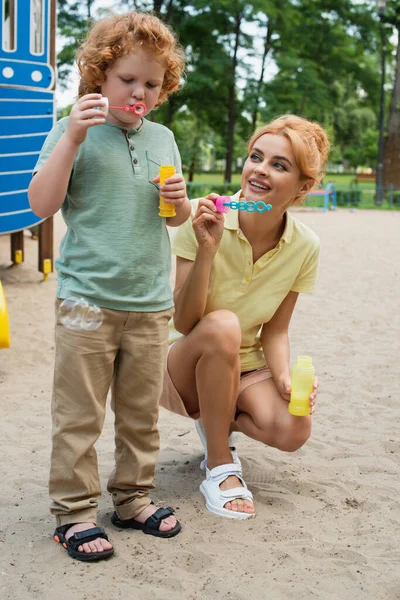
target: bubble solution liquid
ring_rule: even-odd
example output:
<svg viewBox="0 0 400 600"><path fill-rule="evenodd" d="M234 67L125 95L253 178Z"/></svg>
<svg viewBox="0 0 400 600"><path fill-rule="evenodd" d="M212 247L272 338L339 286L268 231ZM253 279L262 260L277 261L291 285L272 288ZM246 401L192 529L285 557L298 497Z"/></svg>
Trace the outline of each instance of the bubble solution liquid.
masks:
<svg viewBox="0 0 400 600"><path fill-rule="evenodd" d="M305 416L310 414L310 399L309 397L312 391L315 373L315 370L312 363L312 358L308 356L298 356L292 370L292 375L291 384L292 390L288 409L291 414L297 416Z"/></svg>

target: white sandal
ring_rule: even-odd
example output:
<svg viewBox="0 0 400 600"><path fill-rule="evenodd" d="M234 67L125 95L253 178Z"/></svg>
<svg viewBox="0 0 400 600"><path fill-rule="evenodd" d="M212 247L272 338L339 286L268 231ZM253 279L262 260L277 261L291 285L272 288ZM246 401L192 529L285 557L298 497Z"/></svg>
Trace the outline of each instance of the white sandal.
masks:
<svg viewBox="0 0 400 600"><path fill-rule="evenodd" d="M202 420L198 419L199 420L195 420L195 426L198 434L202 443L204 452L204 459L200 462L200 470L206 470L207 462L207 448L206 437L204 428ZM228 444L231 451L232 460L242 471L242 467L240 459L236 450L236 445L237 433L232 431L228 439Z"/></svg>
<svg viewBox="0 0 400 600"><path fill-rule="evenodd" d="M221 465L210 470L206 468L206 479L200 484L200 490L206 501L206 506L209 511L219 516L235 519L247 519L255 516L255 513L247 513L229 510L224 507L227 502L231 502L236 499L249 500L253 505L253 496L242 477L241 470L235 463ZM236 476L240 481L243 487L237 487L224 491L220 490L220 485L231 475Z"/></svg>

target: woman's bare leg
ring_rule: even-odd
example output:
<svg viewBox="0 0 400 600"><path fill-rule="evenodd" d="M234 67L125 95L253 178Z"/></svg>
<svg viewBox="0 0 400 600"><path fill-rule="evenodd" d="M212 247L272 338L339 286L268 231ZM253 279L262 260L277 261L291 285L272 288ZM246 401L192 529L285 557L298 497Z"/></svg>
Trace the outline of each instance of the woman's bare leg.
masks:
<svg viewBox="0 0 400 600"><path fill-rule="evenodd" d="M237 407L239 411L236 421L239 431L256 440L284 451L291 452L300 448L307 440L311 433L312 416L298 417L291 415L288 411L288 402L281 397L272 378L251 385L240 394Z"/></svg>
<svg viewBox="0 0 400 600"><path fill-rule="evenodd" d="M231 311L220 310L206 315L196 326L189 335L177 342L170 351L168 359L168 368L171 378L183 401L189 414L200 412L204 426L207 442L207 465L209 469L232 462L232 458L228 443L230 427L235 411L240 379L240 368L239 353L241 338L241 332L238 318ZM255 512L249 501L237 500L226 503L225 508L242 512ZM238 479L233 476L227 478L221 485L222 491L242 485Z"/></svg>

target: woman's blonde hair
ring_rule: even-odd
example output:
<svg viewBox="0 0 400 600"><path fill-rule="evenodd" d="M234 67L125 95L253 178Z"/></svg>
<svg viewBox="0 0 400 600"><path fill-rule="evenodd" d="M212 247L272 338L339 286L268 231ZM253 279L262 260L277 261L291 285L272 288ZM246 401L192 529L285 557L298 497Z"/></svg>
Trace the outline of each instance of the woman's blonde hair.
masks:
<svg viewBox="0 0 400 600"><path fill-rule="evenodd" d="M330 148L329 140L326 132L319 124L295 115L288 114L280 116L269 123L259 128L255 131L248 144L248 151L250 153L255 143L262 135L267 134L281 135L287 138L290 142L294 153L295 159L301 175L302 180L314 180L314 185L305 192L298 195L294 198L292 204L296 205L300 204L304 201L307 194L313 187L321 181L324 175L324 171Z"/></svg>
<svg viewBox="0 0 400 600"><path fill-rule="evenodd" d="M80 74L79 98L88 93L100 93L99 82L103 83L106 77L105 72L118 59L139 47L154 53L155 57L160 60L165 68L165 75L157 105L158 106L166 100L170 94L179 88L181 76L184 69L184 52L175 35L158 17L146 13L130 12L125 14L112 16L95 23L77 52L76 60Z"/></svg>

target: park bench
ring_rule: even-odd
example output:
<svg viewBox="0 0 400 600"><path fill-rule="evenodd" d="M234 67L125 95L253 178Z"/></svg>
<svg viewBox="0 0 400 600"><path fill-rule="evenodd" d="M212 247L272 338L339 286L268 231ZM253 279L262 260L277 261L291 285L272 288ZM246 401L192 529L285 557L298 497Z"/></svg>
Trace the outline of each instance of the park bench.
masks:
<svg viewBox="0 0 400 600"><path fill-rule="evenodd" d="M376 181L376 174L374 173L357 173L354 180L354 183L357 183L365 181Z"/></svg>

